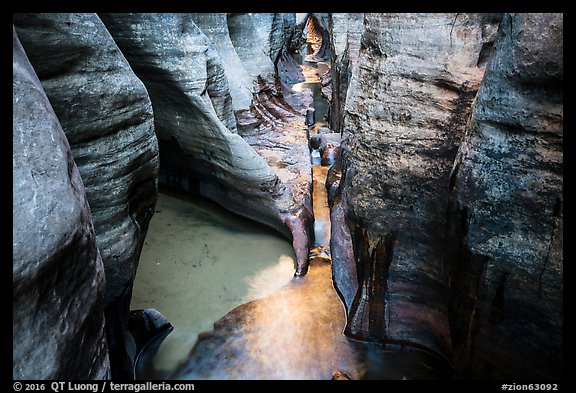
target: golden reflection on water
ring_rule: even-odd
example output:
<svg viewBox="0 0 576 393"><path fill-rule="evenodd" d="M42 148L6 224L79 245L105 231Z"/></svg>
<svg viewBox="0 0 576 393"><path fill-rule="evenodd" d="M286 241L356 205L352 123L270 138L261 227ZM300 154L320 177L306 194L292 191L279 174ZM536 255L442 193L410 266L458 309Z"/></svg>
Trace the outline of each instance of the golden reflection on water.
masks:
<svg viewBox="0 0 576 393"><path fill-rule="evenodd" d="M275 292L232 311L219 325L198 350L193 353L183 368L171 377L175 379L272 379L329 380L335 371L344 371L354 379L360 378L365 372L363 362L359 361L350 341L342 334L345 322L345 311L332 285L331 265L320 258L313 258L307 276L293 279Z"/></svg>
<svg viewBox="0 0 576 393"><path fill-rule="evenodd" d="M313 261L307 276L295 280L277 292L256 302L243 327L243 334L246 338L247 353L249 358L244 360L251 366L244 370L244 376L257 379L330 379L335 370L344 370L354 378L358 378L360 374L354 352L342 333L345 325L345 315L343 307L332 285L330 264L322 261Z"/></svg>
<svg viewBox="0 0 576 393"><path fill-rule="evenodd" d="M313 165L313 199L315 244L310 253L311 257L310 267L307 276L285 280L293 274L287 263L265 269L247 280L253 295L259 299L233 311L231 319L226 319L205 344L205 348L192 355L192 361L184 368L174 377L180 379L311 379L330 380L335 371L344 371L354 379L360 378L366 371L362 361L357 358L357 353L343 333L346 321L345 310L333 286L330 259L330 215L325 184L328 167Z"/></svg>
<svg viewBox="0 0 576 393"><path fill-rule="evenodd" d="M327 174L329 168L325 166L313 165L313 207L315 220L314 229L316 247L322 247L329 250L331 232L330 227L330 212L328 204L328 199L326 186L325 186Z"/></svg>
<svg viewBox="0 0 576 393"><path fill-rule="evenodd" d="M134 284L131 309L154 308L163 313L175 328L163 342L154 360L155 375L141 377L156 378L172 372L182 360L186 359L201 332L211 330L214 322L238 305L272 292L289 282L293 275L295 258L291 243L266 228L234 215L206 201L186 201L161 193L156 206L157 211L151 221L141 256Z"/></svg>

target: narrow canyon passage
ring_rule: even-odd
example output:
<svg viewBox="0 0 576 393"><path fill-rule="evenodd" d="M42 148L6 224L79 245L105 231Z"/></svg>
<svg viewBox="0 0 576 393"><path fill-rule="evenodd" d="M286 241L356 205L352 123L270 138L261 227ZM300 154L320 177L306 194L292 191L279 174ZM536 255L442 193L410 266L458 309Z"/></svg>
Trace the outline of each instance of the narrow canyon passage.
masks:
<svg viewBox="0 0 576 393"><path fill-rule="evenodd" d="M338 370L353 379L437 379L447 375L447 370L439 368L432 357L420 352L386 351L378 345L351 340L343 334L346 321L345 309L333 285L330 248L330 215L325 178L334 159L322 160L319 142L320 133L330 133L324 120L328 105L321 93L320 71L329 71L329 64L304 61L302 66L306 81L292 86L297 91L311 90L316 119L305 132L310 141L310 151L314 221L314 244L310 247L308 273L303 277L293 278L294 256L289 243L255 229L255 225L198 200L192 204L161 194L157 207L158 212L150 227L135 285L132 308L154 307L162 311L176 328L162 344L152 364L140 364L138 377L144 379L331 379Z"/></svg>
<svg viewBox="0 0 576 393"><path fill-rule="evenodd" d="M315 379L392 380L559 380L564 376L563 291L563 13L62 13L13 13L13 380L32 380Z"/></svg>
<svg viewBox="0 0 576 393"><path fill-rule="evenodd" d="M362 378L364 367L353 346L344 335L345 311L332 283L330 260L330 216L325 185L328 166L321 166L317 148L313 148L310 156L312 161L312 193L314 216L314 245L309 252L310 266L307 276L293 278L294 256L284 248L289 245L240 228L242 219L220 212L216 219L216 213L161 194L157 208L157 216L152 220L135 284L132 308L154 307L162 311L176 328L163 343L151 367L142 364L140 378L210 379L330 379L335 371L343 370L353 378ZM321 96L316 64L308 63L304 68L307 81L296 86L295 90L312 88L317 115L322 119L327 109L326 100ZM275 255L266 259L266 246L275 242L280 255L274 265ZM216 321L214 332L197 334L210 331L213 322L238 304L248 301ZM317 128L326 124L320 120L310 131L310 136L317 134ZM157 278L164 268L175 274L161 273L162 279ZM188 360L185 356L196 341L194 348ZM174 374L169 371L185 360ZM195 271L194 283L190 278L189 271ZM276 162L278 157L262 154ZM231 255L223 255L224 248Z"/></svg>

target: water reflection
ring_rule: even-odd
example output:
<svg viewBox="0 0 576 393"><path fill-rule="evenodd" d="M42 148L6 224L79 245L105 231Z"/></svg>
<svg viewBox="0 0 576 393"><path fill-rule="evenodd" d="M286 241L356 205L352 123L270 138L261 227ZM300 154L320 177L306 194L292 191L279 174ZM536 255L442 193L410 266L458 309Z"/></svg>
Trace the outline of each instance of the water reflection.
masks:
<svg viewBox="0 0 576 393"><path fill-rule="evenodd" d="M310 270L305 277L290 280L288 284L273 293L258 300L238 307L217 323L214 331L204 335L185 364L171 378L180 379L330 379L335 371L343 370L354 378L360 378L364 373L364 366L359 362L349 341L342 333L345 321L344 310L332 284L330 264L316 259L311 261Z"/></svg>
<svg viewBox="0 0 576 393"><path fill-rule="evenodd" d="M314 229L315 241L314 248L320 249L324 251L329 255L329 249L331 232L330 225L330 212L328 204L327 190L325 186L328 168L327 166L313 165L313 207L315 220L314 225ZM314 255L314 250L312 250L310 254Z"/></svg>
<svg viewBox="0 0 576 393"><path fill-rule="evenodd" d="M154 308L162 312L173 325L174 330L161 345L154 359L154 367L149 374L137 376L145 379L162 378L173 371L182 360L186 358L201 332L211 330L214 322L236 306L272 292L289 282L293 274L295 257L290 242L276 235L273 231L230 213L210 202L198 199L186 201L161 193L156 206L157 211L151 222L143 249L134 285L131 309Z"/></svg>

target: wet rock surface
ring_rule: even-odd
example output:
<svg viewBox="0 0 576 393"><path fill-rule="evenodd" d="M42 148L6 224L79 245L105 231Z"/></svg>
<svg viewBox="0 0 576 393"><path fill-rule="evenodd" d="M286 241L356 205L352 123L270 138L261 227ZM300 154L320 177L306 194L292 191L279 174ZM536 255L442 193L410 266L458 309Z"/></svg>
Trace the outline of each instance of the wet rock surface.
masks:
<svg viewBox="0 0 576 393"><path fill-rule="evenodd" d="M169 379L248 379L283 380L288 379L307 380L354 379L395 380L404 379L427 380L450 378L449 367L429 353L418 351L405 352L400 348L389 349L348 339L341 333L345 325L345 314L340 300L333 287L330 265L324 258L313 258L307 275L293 280L272 294L237 307L215 323L212 331L200 334L189 358L171 375Z"/></svg>
<svg viewBox="0 0 576 393"><path fill-rule="evenodd" d="M312 262L308 273L305 277L294 279L284 287L265 297L237 307L214 324L214 330L200 335L197 343L191 352L190 358L172 375L171 379L320 379L329 380L335 370L345 370L354 380L362 376L362 365L357 363L351 344L341 333L344 326L344 311L338 297L332 288L330 265L323 262Z"/></svg>
<svg viewBox="0 0 576 393"><path fill-rule="evenodd" d="M134 379L138 379L139 375L151 375L153 367L153 359L165 338L172 332L174 328L164 315L157 310L148 308L148 309L133 310L130 312L129 329L133 338L134 362Z"/></svg>
<svg viewBox="0 0 576 393"><path fill-rule="evenodd" d="M154 131L152 106L144 85L136 76L105 27L96 14L14 14L14 22L18 33L66 135L85 187L93 218L97 244L106 270L106 299L107 333L113 369L131 374L133 359L127 358L125 346L130 339L127 331L128 315L131 290L143 242L156 202L159 164L157 140Z"/></svg>
<svg viewBox="0 0 576 393"><path fill-rule="evenodd" d="M311 241L310 237L313 225L312 205L310 196L311 184L311 169L305 125L292 114L290 118L278 119L278 123L272 128L261 127L253 129L244 133L244 138L267 162L278 177L279 181L276 186L275 201L285 225L289 228L292 234L292 240L297 259L296 263L298 274L305 273L308 257L308 253Z"/></svg>
<svg viewBox="0 0 576 393"><path fill-rule="evenodd" d="M483 48L492 44L499 19L497 15L454 14L366 14L357 64L349 87L344 113L341 150L342 165L341 195L333 210L343 213L345 217L333 217L334 237L332 243L336 284L349 308L347 331L352 337L364 340L411 344L428 348L447 359L451 357L451 341L448 314L448 287L446 273L442 265L443 249L443 231L446 225L449 174L474 96L484 72L477 64ZM358 284L349 282L355 268L359 279ZM372 287L372 295L364 291Z"/></svg>
<svg viewBox="0 0 576 393"><path fill-rule="evenodd" d="M320 134L320 143L319 148L321 155L321 164L325 166L330 166L334 164L339 158L340 154L340 143L341 137L339 133L327 133L323 134Z"/></svg>
<svg viewBox="0 0 576 393"><path fill-rule="evenodd" d="M104 268L96 244L91 215L82 180L63 131L40 82L31 66L14 30L13 39L13 345L13 380L105 379L110 377L110 367L104 329L103 299L104 295Z"/></svg>
<svg viewBox="0 0 576 393"><path fill-rule="evenodd" d="M563 50L563 16L559 14L511 14L504 17L466 133L455 162L450 184L449 243L452 247L449 260L452 297L454 364L462 378L488 378L557 379L563 376Z"/></svg>
<svg viewBox="0 0 576 393"><path fill-rule="evenodd" d="M159 161L155 130L162 156L161 183L168 188L208 197L234 212L272 227L292 240L297 259L296 278L282 290L233 310L202 337L174 378L287 378L342 379L519 378L558 379L563 373L563 14L400 14L221 14L14 14L14 22L39 82L14 34L14 355L13 378L132 378L136 359L144 369L171 326L155 309L128 313L132 283L141 247L156 200ZM329 200L331 227L328 231L313 223L311 190ZM290 85L306 81L312 91L294 92ZM328 113L317 105L323 96L331 101ZM108 345L103 336L105 308ZM345 309L332 289L332 280Z"/></svg>

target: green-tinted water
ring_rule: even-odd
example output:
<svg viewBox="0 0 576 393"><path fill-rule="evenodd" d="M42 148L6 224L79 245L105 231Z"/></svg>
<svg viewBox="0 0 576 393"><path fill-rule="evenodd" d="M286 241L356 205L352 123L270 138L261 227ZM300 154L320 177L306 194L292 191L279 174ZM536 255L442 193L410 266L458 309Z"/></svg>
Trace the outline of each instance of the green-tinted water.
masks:
<svg viewBox="0 0 576 393"><path fill-rule="evenodd" d="M202 200L183 200L161 193L156 208L156 212L151 222L143 249L134 285L131 309L154 308L163 313L174 326L174 330L162 344L154 361L155 374L140 377L147 378L160 377L173 370L182 359L186 358L199 333L212 330L212 324L236 306L273 291L291 280L294 272L294 255L291 243L277 235L273 231L228 212L216 205Z"/></svg>

